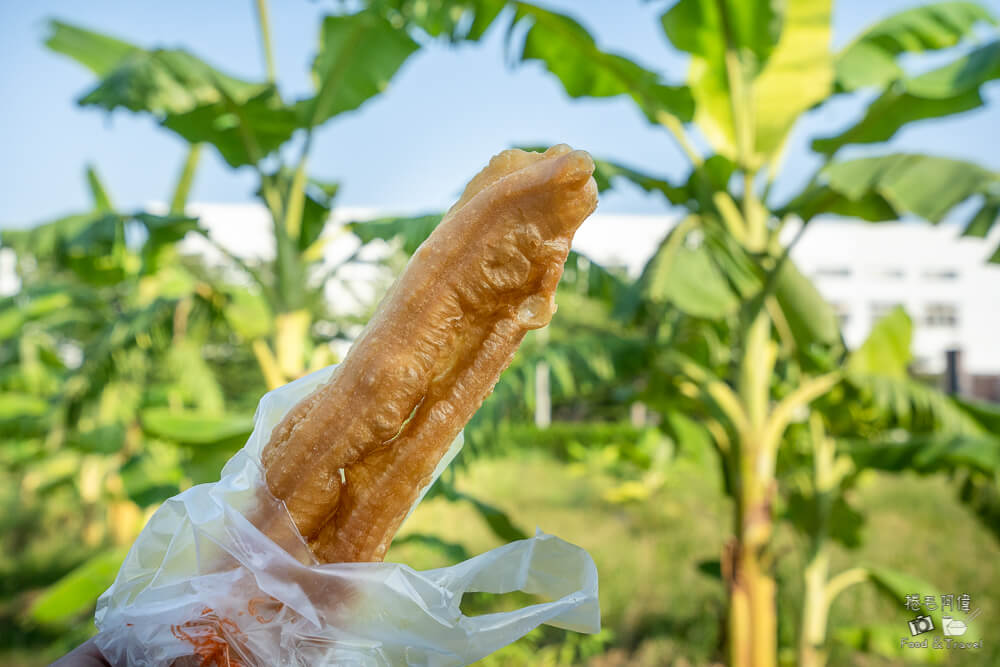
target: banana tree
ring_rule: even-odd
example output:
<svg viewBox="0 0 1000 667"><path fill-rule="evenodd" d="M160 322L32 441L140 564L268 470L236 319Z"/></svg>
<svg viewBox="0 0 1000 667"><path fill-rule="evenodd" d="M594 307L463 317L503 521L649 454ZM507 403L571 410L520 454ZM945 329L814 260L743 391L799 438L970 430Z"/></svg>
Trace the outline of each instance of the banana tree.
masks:
<svg viewBox="0 0 1000 667"><path fill-rule="evenodd" d="M15 629L36 625L42 633L64 628L85 611L108 583L151 507L187 485L207 480L205 461L224 450L203 431L200 445L153 432L169 412L195 416L210 429L228 423L231 436L248 430L249 419L226 414L232 400L218 380L218 364L200 354L203 346L225 347L232 333L224 318L225 295L203 279L206 268L177 254L176 241L197 228L197 221L174 211L165 215L117 210L93 167L86 174L94 199L94 209L24 230L4 230L0 240L16 254L20 291L0 301L0 353L5 368L0 383L3 484L13 504L5 511L4 552L12 556L3 578L4 596L24 601L34 589L45 588L25 609L24 616L5 620ZM184 178L171 196L178 209L183 206L187 189ZM66 550L67 539L81 548Z"/></svg>
<svg viewBox="0 0 1000 667"><path fill-rule="evenodd" d="M772 539L779 449L792 422L811 404L844 380L845 351L834 314L789 258L790 249L815 217L829 214L879 221L914 216L938 224L963 202L979 200L962 233L983 237L997 220L1000 174L968 162L929 155L881 151L870 157L841 159L841 147L883 143L907 123L959 113L982 105L981 85L1000 77L1000 47L992 14L973 2L942 2L907 10L870 26L841 50L831 49L831 0L752 1L680 0L665 10L658 22L670 44L690 57L687 81L682 86L622 55L603 51L586 27L569 17L526 2L512 2L508 50L549 70L572 98L627 97L647 120L673 140L690 163L690 175L681 183L610 160L598 160L597 180L605 188L627 183L663 197L667 205L684 211L681 222L668 233L643 271L626 314L664 352L650 365L648 401L657 401L653 388L669 383L708 409L704 422L719 452L727 484L735 500L734 535L721 559L729 593L728 658L732 665L774 665L777 658ZM783 179L789 133L806 112L855 91L877 92L861 119L841 134L816 138L810 146L822 163L798 194L778 201L773 185ZM912 76L903 65L904 57L960 45L971 47L935 69ZM415 2L371 3L421 28L433 14L417 11ZM727 332L696 344L688 354L680 344L696 320ZM991 26L985 41L978 31L980 25ZM799 229L789 242L783 232Z"/></svg>
<svg viewBox="0 0 1000 667"><path fill-rule="evenodd" d="M4 530L5 552L25 554L23 565L31 570L33 558L52 561L38 576L3 577L3 594L34 598L11 626L39 625L51 634L80 616L110 581L127 545L155 505L188 485L216 478L223 462L246 439L254 403L264 389L281 384L330 361L329 339L343 336L344 316L331 312L322 294L326 282L339 279L341 266L320 270L326 228L337 187L307 175L307 162L314 132L334 116L354 109L379 92L418 45L372 12L328 16L323 22L314 69L315 93L292 103L283 102L276 85L264 2L256 3L268 73L255 83L230 77L184 50L152 49L53 20L46 45L89 68L99 80L78 100L82 106L145 113L189 144L167 211L120 211L92 167L87 172L94 209L22 231L5 231L1 242L15 253L21 290L0 303L0 353L4 359L0 401L5 487L13 489L9 531ZM228 166L253 169L258 174L258 194L271 214L275 259L263 263L242 259L215 242L186 207L201 152L216 149ZM201 235L229 260L224 270L180 253L177 243L190 234ZM52 558L38 551L71 535L84 547L79 550L56 549ZM289 167L281 158L298 148L298 159ZM63 507L80 506L68 523ZM35 515L45 526L33 530Z"/></svg>
<svg viewBox="0 0 1000 667"><path fill-rule="evenodd" d="M370 11L329 15L322 20L317 51L312 64L313 94L286 102L276 81L266 1L256 2L261 47L267 73L255 82L231 77L185 50L141 47L113 37L52 20L47 47L79 62L95 74L99 81L78 100L82 106L152 115L161 127L189 143L187 184L202 146L212 147L232 169L250 168L258 176L256 193L270 215L274 258L255 262L233 254L203 230L198 230L253 287L241 310L233 308L232 321L249 340L259 367L269 387L275 387L332 361L327 335L315 331L317 320L330 324L322 329L340 329L338 319L329 312L322 292L328 281L342 279L337 267L320 268L329 234L325 235L338 185L309 176L309 160L315 134L326 122L355 109L381 92L418 45L411 37L393 28L385 17Z"/></svg>
<svg viewBox="0 0 1000 667"><path fill-rule="evenodd" d="M863 514L847 500L863 471L941 473L994 480L1000 470L1000 441L991 433L988 421L938 390L911 379L908 374L912 323L900 307L876 323L867 339L845 359L843 381L816 402L807 419L791 426L778 465L785 511L781 515L806 537L806 562L803 574L804 593L799 632L798 665L817 667L826 663L828 614L838 595L851 586L870 581L896 605L914 591L934 591L939 589L911 575L876 564L855 566L831 576L830 557L833 542L851 550L860 546ZM855 628L863 634L873 628ZM858 634L841 630L840 635Z"/></svg>
<svg viewBox="0 0 1000 667"><path fill-rule="evenodd" d="M154 505L188 485L217 478L220 467L250 432L252 408L261 393L332 361L329 340L344 337L349 318L332 311L323 294L330 281L342 280L345 264L360 261L358 251L335 267L321 265L337 186L309 176L308 162L315 132L332 118L355 109L380 92L419 44L373 10L333 14L323 19L313 68L314 94L289 103L281 97L276 81L265 1L256 2L266 74L258 82L233 78L184 50L147 48L54 20L46 44L90 69L99 80L78 100L82 106L147 114L189 144L168 211L118 211L93 168L86 173L96 202L93 210L20 232L3 232L3 244L15 250L22 290L0 303L3 359L11 364L0 385L0 427L17 441L1 453L18 490L61 490L76 477L90 515L107 515L92 525L120 529L113 538L86 528L84 544L100 551L86 562L67 561L42 578L21 578L15 592L26 595L78 564L31 604L27 621L58 626L85 611L114 575L122 550ZM270 215L274 259L257 261L234 255L188 214L187 201L202 151L215 150L232 169L252 169L258 177L257 195ZM502 540L524 537L502 512L445 484L437 492L452 500L471 503ZM176 242L192 234L203 236L228 262L223 268L181 254ZM28 537L31 527L20 507L13 519ZM43 493L37 505L48 512L57 502Z"/></svg>

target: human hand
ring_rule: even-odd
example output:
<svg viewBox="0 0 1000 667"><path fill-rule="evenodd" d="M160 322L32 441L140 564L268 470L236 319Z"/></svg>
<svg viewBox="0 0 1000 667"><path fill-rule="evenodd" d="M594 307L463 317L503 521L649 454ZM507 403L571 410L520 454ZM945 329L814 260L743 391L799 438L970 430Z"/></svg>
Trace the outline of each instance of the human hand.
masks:
<svg viewBox="0 0 1000 667"><path fill-rule="evenodd" d="M50 667L110 667L110 665L97 647L92 638L50 665Z"/></svg>

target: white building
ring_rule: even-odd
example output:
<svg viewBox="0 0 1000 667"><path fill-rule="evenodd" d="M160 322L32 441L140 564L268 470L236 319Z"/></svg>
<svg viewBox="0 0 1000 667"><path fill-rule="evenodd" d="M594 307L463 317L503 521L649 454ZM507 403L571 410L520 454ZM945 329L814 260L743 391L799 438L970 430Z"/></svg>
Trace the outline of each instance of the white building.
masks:
<svg viewBox="0 0 1000 667"><path fill-rule="evenodd" d="M916 223L872 224L860 222L834 221L818 223L808 229L792 255L840 314L846 342L854 346L864 339L875 320L896 305L903 305L915 324L913 346L917 370L938 375L944 370L945 349L961 349L964 372L971 376L1000 376L1000 265L985 262L998 244L998 234L992 234L990 239L961 238L954 226L933 226Z"/></svg>
<svg viewBox="0 0 1000 667"><path fill-rule="evenodd" d="M988 264L987 260L1000 243L1000 225L987 239L961 238L956 226L915 223L871 223L832 219L813 221L791 253L793 259L840 315L845 339L852 348L863 342L874 322L898 304L904 307L914 322L913 350L917 372L935 375L945 372L945 350L961 350L964 390L982 397L1000 401L1000 264ZM672 223L662 216L597 215L579 230L575 247L596 260L625 266L631 274L636 276Z"/></svg>

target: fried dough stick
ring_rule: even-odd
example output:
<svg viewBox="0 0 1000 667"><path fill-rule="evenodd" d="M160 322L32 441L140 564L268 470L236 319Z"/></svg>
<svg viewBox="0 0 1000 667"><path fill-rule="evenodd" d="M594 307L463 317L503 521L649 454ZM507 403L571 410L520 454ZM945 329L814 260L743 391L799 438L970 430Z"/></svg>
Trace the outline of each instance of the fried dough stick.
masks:
<svg viewBox="0 0 1000 667"><path fill-rule="evenodd" d="M492 390L528 330L546 326L555 309L554 295L575 230L596 206L596 186L591 176L594 166L588 154L560 144L542 154L511 150L499 154L470 182L462 196L416 253L330 380L296 405L274 430L261 458L270 491L284 502L299 530L321 562L382 561L391 539L450 444Z"/></svg>

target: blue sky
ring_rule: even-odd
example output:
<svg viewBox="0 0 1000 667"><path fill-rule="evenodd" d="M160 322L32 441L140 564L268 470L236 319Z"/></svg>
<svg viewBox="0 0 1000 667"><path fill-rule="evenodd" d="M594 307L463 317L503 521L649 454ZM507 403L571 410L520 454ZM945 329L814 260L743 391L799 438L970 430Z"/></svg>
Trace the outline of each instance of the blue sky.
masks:
<svg viewBox="0 0 1000 667"><path fill-rule="evenodd" d="M686 162L665 134L651 127L625 100L569 101L554 78L535 63L515 69L504 64L502 32L494 29L482 43L452 48L437 44L420 51L403 66L387 93L326 125L315 139L312 175L342 183L340 204L409 213L444 208L493 153L512 144L566 143L677 179L686 175ZM86 162L95 163L119 208L135 207L167 198L185 151L182 141L144 116L76 107L73 100L94 83L90 72L41 46L47 18L56 17L149 46L186 47L223 70L245 78L264 77L252 1L175 0L171 2L87 0L36 0L0 3L0 91L4 101L0 137L4 160L0 161L0 226L23 226L90 206L82 174ZM669 2L554 0L542 4L571 13L595 33L601 46L630 56L679 83L684 77L685 61L667 45L656 18ZM895 150L921 150L979 162L1000 171L1000 82L985 87L986 107L948 119L921 123L898 134L891 144ZM309 92L308 70L322 13L338 4L330 0L280 0L271 2L271 18L281 92L290 99ZM806 150L809 137L836 132L856 119L865 102L855 97L810 115L794 132L780 192L792 192L816 165ZM248 168L233 173L212 150L206 151L191 198L199 202L243 202L252 199L254 176ZM835 3L834 44L840 46L867 24L915 3L911 0L841 0ZM600 209L609 212L662 213L662 200L627 189L603 197ZM984 3L1000 15L1000 0Z"/></svg>

